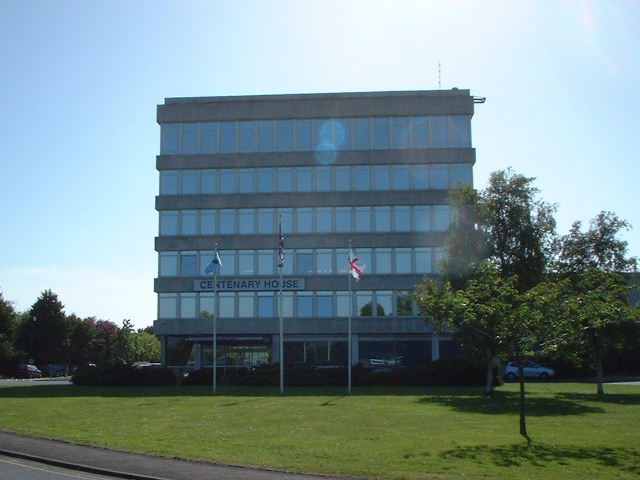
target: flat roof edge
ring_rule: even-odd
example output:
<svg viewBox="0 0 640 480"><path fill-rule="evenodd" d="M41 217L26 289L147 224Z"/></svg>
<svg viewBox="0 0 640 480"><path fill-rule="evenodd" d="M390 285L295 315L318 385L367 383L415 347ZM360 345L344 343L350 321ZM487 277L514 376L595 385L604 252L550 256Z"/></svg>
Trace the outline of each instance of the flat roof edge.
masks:
<svg viewBox="0 0 640 480"><path fill-rule="evenodd" d="M165 98L165 105L176 104L210 103L227 102L263 101L286 100L331 99L339 98L343 99L354 98L372 98L396 96L396 97L429 96L470 96L470 89L462 89L454 88L447 90L424 90L402 91L387 91L353 92L319 93L289 94L276 94L233 96L182 97L171 97Z"/></svg>

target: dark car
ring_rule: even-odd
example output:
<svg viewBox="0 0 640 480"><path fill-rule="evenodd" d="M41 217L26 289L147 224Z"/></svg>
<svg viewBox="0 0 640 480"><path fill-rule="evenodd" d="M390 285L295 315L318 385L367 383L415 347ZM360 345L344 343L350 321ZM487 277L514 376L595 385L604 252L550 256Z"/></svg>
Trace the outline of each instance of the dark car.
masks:
<svg viewBox="0 0 640 480"><path fill-rule="evenodd" d="M38 378L42 377L42 372L35 365L31 364L20 364L18 368L18 377L23 378Z"/></svg>

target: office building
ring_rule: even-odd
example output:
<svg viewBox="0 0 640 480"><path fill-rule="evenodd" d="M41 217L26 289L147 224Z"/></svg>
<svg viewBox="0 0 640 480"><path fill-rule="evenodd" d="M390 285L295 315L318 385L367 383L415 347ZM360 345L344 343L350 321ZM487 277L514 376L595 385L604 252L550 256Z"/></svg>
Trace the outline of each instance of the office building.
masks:
<svg viewBox="0 0 640 480"><path fill-rule="evenodd" d="M158 317L153 327L162 340L164 365L197 368L212 366L212 315L217 315L217 365L227 368L279 361L279 314L283 314L285 361L324 366L347 364L347 321L351 307L353 363L368 365L416 365L450 355L453 347L450 337L437 335L417 310L411 293L424 276L436 274L450 218L449 190L459 185L472 185L472 170L475 160L470 124L475 102L467 89L425 91L181 98L170 98L158 106L157 120L161 128L161 145L157 163L161 187L155 204L159 214L159 233L155 245L160 260L154 288L158 295ZM348 271L348 244L366 267L360 281L352 280L350 301ZM282 308L279 312L278 225L285 239ZM214 256L217 244L222 264L217 279L204 273Z"/></svg>

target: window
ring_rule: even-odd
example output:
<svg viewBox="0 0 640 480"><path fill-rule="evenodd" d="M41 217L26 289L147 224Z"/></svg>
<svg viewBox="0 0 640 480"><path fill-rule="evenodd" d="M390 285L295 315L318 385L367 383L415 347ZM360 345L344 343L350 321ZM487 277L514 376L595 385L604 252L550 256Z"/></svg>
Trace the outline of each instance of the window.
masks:
<svg viewBox="0 0 640 480"><path fill-rule="evenodd" d="M432 188L437 189L448 189L449 185L448 170L449 170L448 165L444 164L436 164L432 166Z"/></svg>
<svg viewBox="0 0 640 480"><path fill-rule="evenodd" d="M415 231L422 232L431 231L431 207L427 206L413 206L414 215L414 219Z"/></svg>
<svg viewBox="0 0 640 480"><path fill-rule="evenodd" d="M255 316L254 297L255 297L253 292L238 292L238 317L243 318L251 318Z"/></svg>
<svg viewBox="0 0 640 480"><path fill-rule="evenodd" d="M198 153L199 149L199 138L198 123L183 123L182 126L182 153L189 154Z"/></svg>
<svg viewBox="0 0 640 480"><path fill-rule="evenodd" d="M178 194L178 185L179 177L178 172L174 171L160 171L160 195L174 195Z"/></svg>
<svg viewBox="0 0 640 480"><path fill-rule="evenodd" d="M213 316L215 312L214 295L213 293L200 293L199 304L199 318L208 318Z"/></svg>
<svg viewBox="0 0 640 480"><path fill-rule="evenodd" d="M371 217L371 207L355 207L355 214L356 226L355 230L358 232L372 232Z"/></svg>
<svg viewBox="0 0 640 480"><path fill-rule="evenodd" d="M275 254L276 254L274 250L258 250L258 275L273 275L275 268Z"/></svg>
<svg viewBox="0 0 640 480"><path fill-rule="evenodd" d="M316 191L331 191L332 185L332 174L331 167L316 167L315 171Z"/></svg>
<svg viewBox="0 0 640 480"><path fill-rule="evenodd" d="M371 188L371 183L370 174L371 170L369 166L356 166L354 176L355 186L355 190L360 191L369 191Z"/></svg>
<svg viewBox="0 0 640 480"><path fill-rule="evenodd" d="M161 293L159 296L159 310L158 314L159 318L177 318L177 294L165 294Z"/></svg>
<svg viewBox="0 0 640 480"><path fill-rule="evenodd" d="M222 122L219 124L220 132L220 151L223 153L236 153L236 140L237 130L235 122Z"/></svg>
<svg viewBox="0 0 640 480"><path fill-rule="evenodd" d="M392 291L376 291L376 303L377 307L374 311L376 316L393 316L392 303Z"/></svg>
<svg viewBox="0 0 640 480"><path fill-rule="evenodd" d="M448 229L450 222L450 210L449 206L444 205L434 206L434 231L445 231Z"/></svg>
<svg viewBox="0 0 640 480"><path fill-rule="evenodd" d="M408 165L394 165L392 168L393 184L392 188L396 190L405 190L410 189L410 169Z"/></svg>
<svg viewBox="0 0 640 480"><path fill-rule="evenodd" d="M274 121L258 121L258 151L263 152L274 152Z"/></svg>
<svg viewBox="0 0 640 480"><path fill-rule="evenodd" d="M387 165L382 165L373 167L374 179L373 190L389 190L391 181L390 174L390 167Z"/></svg>
<svg viewBox="0 0 640 480"><path fill-rule="evenodd" d="M254 234L254 228L255 210L251 209L240 209L239 212L239 234Z"/></svg>
<svg viewBox="0 0 640 480"><path fill-rule="evenodd" d="M258 233L263 234L270 234L274 233L274 213L273 209L258 209Z"/></svg>
<svg viewBox="0 0 640 480"><path fill-rule="evenodd" d="M180 296L180 318L196 318L196 294L188 293L181 293Z"/></svg>
<svg viewBox="0 0 640 480"><path fill-rule="evenodd" d="M397 118L391 118L391 148L399 149L402 148L409 148L409 119L405 117L401 117Z"/></svg>
<svg viewBox="0 0 640 480"><path fill-rule="evenodd" d="M429 179L429 171L428 166L424 165L416 165L412 167L413 175L413 188L419 190L428 189L430 184Z"/></svg>
<svg viewBox="0 0 640 480"><path fill-rule="evenodd" d="M199 276L197 269L196 257L195 252L183 252L180 257L181 277L194 277Z"/></svg>
<svg viewBox="0 0 640 480"><path fill-rule="evenodd" d="M276 298L274 294L270 292L258 292L258 317L263 318L271 318L275 317L276 307Z"/></svg>
<svg viewBox="0 0 640 480"><path fill-rule="evenodd" d="M172 154L179 153L180 147L180 140L179 136L180 128L180 124L166 124L161 126L161 154Z"/></svg>
<svg viewBox="0 0 640 480"><path fill-rule="evenodd" d="M348 317L350 314L349 310L350 306L350 301L349 292L345 291L337 291L336 294L336 315L340 317Z"/></svg>
<svg viewBox="0 0 640 480"><path fill-rule="evenodd" d="M451 178L450 188L460 188L461 186L472 185L471 176L471 167L468 165L453 165L450 172Z"/></svg>
<svg viewBox="0 0 640 480"><path fill-rule="evenodd" d="M218 294L219 308L219 316L223 318L228 318L235 317L235 293L229 292L221 292Z"/></svg>
<svg viewBox="0 0 640 480"><path fill-rule="evenodd" d="M255 122L251 121L240 121L239 124L239 133L238 152L256 152L255 143L255 139L256 127Z"/></svg>
<svg viewBox="0 0 640 480"><path fill-rule="evenodd" d="M295 169L296 173L296 191L301 192L308 192L312 190L312 171L311 167L299 167Z"/></svg>
<svg viewBox="0 0 640 480"><path fill-rule="evenodd" d="M391 253L391 249L385 248L376 248L375 251L375 270L377 274L387 274L392 273Z"/></svg>
<svg viewBox="0 0 640 480"><path fill-rule="evenodd" d="M312 120L295 120L295 140L296 150L301 151L308 151L312 150Z"/></svg>
<svg viewBox="0 0 640 480"><path fill-rule="evenodd" d="M284 152L293 150L293 122L294 121L290 120L277 121L277 151Z"/></svg>
<svg viewBox="0 0 640 480"><path fill-rule="evenodd" d="M205 123L201 124L201 151L204 153L217 153L218 149L218 144L217 133L218 131L216 123L210 122L212 123Z"/></svg>
<svg viewBox="0 0 640 480"><path fill-rule="evenodd" d="M274 169L270 168L259 168L258 171L258 192L263 193L270 193L274 191Z"/></svg>
<svg viewBox="0 0 640 480"><path fill-rule="evenodd" d="M310 253L296 253L296 274L305 276L313 274L313 254L309 252Z"/></svg>
<svg viewBox="0 0 640 480"><path fill-rule="evenodd" d="M214 194L218 192L217 185L217 170L203 170L201 173L201 192L204 194Z"/></svg>
<svg viewBox="0 0 640 480"><path fill-rule="evenodd" d="M332 250L328 249L321 249L316 251L316 272L319 274L333 274L333 255Z"/></svg>
<svg viewBox="0 0 640 480"><path fill-rule="evenodd" d="M432 273L432 269L431 248L415 248L416 266L416 273Z"/></svg>
<svg viewBox="0 0 640 480"><path fill-rule="evenodd" d="M220 171L220 193L227 194L236 192L236 171L232 169L226 169Z"/></svg>
<svg viewBox="0 0 640 480"><path fill-rule="evenodd" d="M254 169L239 169L238 172L238 189L240 193L253 193L255 190L255 181L256 177Z"/></svg>
<svg viewBox="0 0 640 480"><path fill-rule="evenodd" d="M435 116L430 118L430 133L431 147L438 148L446 148L448 145L448 117L444 116Z"/></svg>
<svg viewBox="0 0 640 480"><path fill-rule="evenodd" d="M401 274L408 274L412 273L411 249L407 248L396 248L395 251L395 272Z"/></svg>
<svg viewBox="0 0 640 480"><path fill-rule="evenodd" d="M182 194L198 194L198 172L194 170L184 170L182 173Z"/></svg>
<svg viewBox="0 0 640 480"><path fill-rule="evenodd" d="M391 207L381 206L374 207L375 225L375 232L387 232L391 231Z"/></svg>
<svg viewBox="0 0 640 480"><path fill-rule="evenodd" d="M365 150L370 148L370 119L366 118L357 118L353 120L353 128L354 132L353 139L353 148L356 150Z"/></svg>
<svg viewBox="0 0 640 480"><path fill-rule="evenodd" d="M316 216L316 233L327 233L332 231L332 208L315 208Z"/></svg>
<svg viewBox="0 0 640 480"><path fill-rule="evenodd" d="M369 291L356 291L356 304L357 316L366 317L373 316L373 292Z"/></svg>
<svg viewBox="0 0 640 480"><path fill-rule="evenodd" d="M351 167L347 166L341 166L336 168L335 191L351 191Z"/></svg>
<svg viewBox="0 0 640 480"><path fill-rule="evenodd" d="M373 122L374 124L374 128L373 149L389 149L389 118L374 118Z"/></svg>
<svg viewBox="0 0 640 480"><path fill-rule="evenodd" d="M174 252L161 252L159 256L159 277L168 277L177 276L177 259L178 255Z"/></svg>
<svg viewBox="0 0 640 480"><path fill-rule="evenodd" d="M277 168L277 183L278 181L277 190L279 192L293 192L293 172L292 168Z"/></svg>
<svg viewBox="0 0 640 480"><path fill-rule="evenodd" d="M197 222L198 218L196 210L184 210L182 213L182 235L197 235Z"/></svg>
<svg viewBox="0 0 640 480"><path fill-rule="evenodd" d="M296 299L296 308L298 317L304 317L308 318L313 316L313 298L311 292L298 292Z"/></svg>
<svg viewBox="0 0 640 480"><path fill-rule="evenodd" d="M427 117L412 117L410 120L410 146L413 148L424 148L428 147L428 121Z"/></svg>
<svg viewBox="0 0 640 480"><path fill-rule="evenodd" d="M201 210L200 215L200 235L214 235L216 232L216 223L217 215L215 210Z"/></svg>
<svg viewBox="0 0 640 480"><path fill-rule="evenodd" d="M351 211L351 207L338 207L335 209L336 223L336 232L351 232L352 230Z"/></svg>
<svg viewBox="0 0 640 480"><path fill-rule="evenodd" d="M237 232L236 227L236 214L235 210L229 209L220 210L220 234L226 235L230 234L234 234Z"/></svg>
<svg viewBox="0 0 640 480"><path fill-rule="evenodd" d="M455 148L466 147L470 147L471 145L470 118L466 116L449 116L450 136L450 146Z"/></svg>
<svg viewBox="0 0 640 480"><path fill-rule="evenodd" d="M296 231L298 233L312 233L312 208L299 208L296 212L296 222L297 226Z"/></svg>
<svg viewBox="0 0 640 480"><path fill-rule="evenodd" d="M396 316L413 316L413 302L412 295L408 292L397 292L396 299Z"/></svg>
<svg viewBox="0 0 640 480"><path fill-rule="evenodd" d="M238 256L238 266L239 270L238 274L243 276L248 275L253 275L256 273L254 264L255 254L254 250L240 250Z"/></svg>
<svg viewBox="0 0 640 480"><path fill-rule="evenodd" d="M316 295L317 317L324 318L331 318L334 316L333 311L333 299L332 295L328 294L320 294Z"/></svg>
<svg viewBox="0 0 640 480"><path fill-rule="evenodd" d="M411 231L411 211L409 206L394 206L394 231L399 232L407 232Z"/></svg>
<svg viewBox="0 0 640 480"><path fill-rule="evenodd" d="M169 236L178 235L178 211L161 211L160 214L160 236Z"/></svg>

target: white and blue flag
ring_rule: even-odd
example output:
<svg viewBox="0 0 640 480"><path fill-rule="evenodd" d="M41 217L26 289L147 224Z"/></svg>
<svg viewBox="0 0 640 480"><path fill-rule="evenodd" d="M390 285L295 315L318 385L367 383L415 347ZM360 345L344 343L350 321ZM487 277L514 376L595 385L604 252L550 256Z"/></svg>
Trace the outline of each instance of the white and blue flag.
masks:
<svg viewBox="0 0 640 480"><path fill-rule="evenodd" d="M216 249L215 255L210 264L206 267L205 272L205 274L209 275L216 272L220 270L221 264L221 260L219 256L218 252Z"/></svg>

